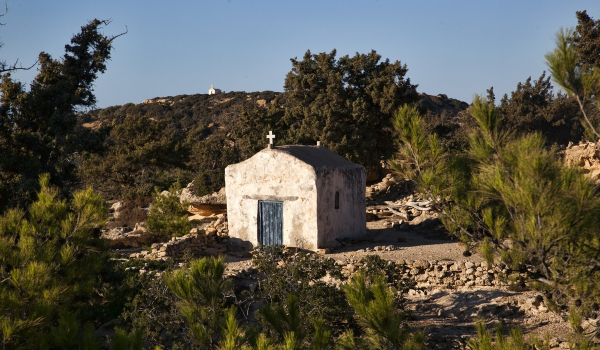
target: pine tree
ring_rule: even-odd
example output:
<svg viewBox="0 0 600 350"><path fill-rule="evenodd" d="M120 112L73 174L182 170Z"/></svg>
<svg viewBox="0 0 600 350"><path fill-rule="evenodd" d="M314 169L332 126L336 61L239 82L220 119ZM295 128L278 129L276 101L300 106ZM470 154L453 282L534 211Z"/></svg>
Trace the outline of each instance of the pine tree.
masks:
<svg viewBox="0 0 600 350"><path fill-rule="evenodd" d="M598 93L600 90L600 66L595 66L583 61L575 43L575 32L571 29L561 29L556 35L555 41L556 45L555 49L545 55L547 65L552 76L554 82L566 92L575 98L579 105L582 114L585 121L584 125L592 138L600 139L600 133L590 118L588 109L595 104L597 109L600 104L593 99L598 97Z"/></svg>
<svg viewBox="0 0 600 350"><path fill-rule="evenodd" d="M173 184L167 193L163 194L156 187L153 197L153 201L147 221L147 225L149 230L154 233L166 237L177 237L185 235L189 233L191 229L191 224L188 219L188 212L189 202L180 203L179 195L181 192L181 186L178 182Z"/></svg>
<svg viewBox="0 0 600 350"><path fill-rule="evenodd" d="M433 199L442 215L441 219L448 230L470 245L479 245L489 265L496 259L500 259L515 270L528 271L529 281L537 283L540 288L547 290L551 303L560 307L568 307L577 299L588 313L600 292L600 199L600 195L578 169L565 166L554 149L546 149L544 137L537 133L520 135L503 130L501 116L497 107L477 95L469 111L479 127L470 135L468 149L462 153L455 153L434 165L431 155L422 163L447 176L436 177L432 182L423 181L423 176L412 176L423 192L443 194ZM404 141L399 149L408 148L408 141ZM411 140L410 135L404 135L401 139ZM411 137L421 141L424 136ZM411 131L407 127L403 132L407 134Z"/></svg>
<svg viewBox="0 0 600 350"><path fill-rule="evenodd" d="M96 344L96 339L87 327L82 327L82 311L93 307L98 302L93 296L100 282L98 277L104 263L102 252L103 248L96 231L106 222L107 210L101 198L90 189L75 193L70 203L60 199L57 189L50 187L48 174L40 177L40 189L37 200L29 206L27 212L17 209L10 209L0 217L0 311L0 332L3 348L47 348L51 349L78 348L80 344Z"/></svg>
<svg viewBox="0 0 600 350"><path fill-rule="evenodd" d="M228 284L223 278L225 266L223 257L215 258L211 257L190 262L189 269L181 269L165 275L164 280L168 287L180 300L177 306L183 319L189 328L189 336L193 343L199 346L206 347L216 346L225 320L229 320L229 316L226 312L223 294L228 290ZM226 338L231 342L231 338Z"/></svg>
<svg viewBox="0 0 600 350"><path fill-rule="evenodd" d="M388 287L384 275L376 274L367 275L363 269L356 273L348 284L344 285L344 290L350 304L354 309L357 315L359 323L366 334L357 339L352 331L348 331L337 341L337 349L421 349L424 340L423 334L419 332L411 333L406 326L406 314L398 309L396 303L396 289Z"/></svg>
<svg viewBox="0 0 600 350"><path fill-rule="evenodd" d="M112 41L120 35L109 37L101 34L102 28L110 22L95 19L82 27L80 32L71 38L71 44L65 46L66 52L62 59L57 60L42 51L39 56L39 73L31 84L28 91L23 83L13 80L10 73L3 74L0 89L0 210L17 205L24 207L33 200L39 174L50 173L52 183L62 186L72 178L74 167L69 158L80 146L74 133L78 109L93 107L96 101L93 92L93 83L97 76L105 71L112 47Z"/></svg>
<svg viewBox="0 0 600 350"><path fill-rule="evenodd" d="M388 158L392 153L394 131L390 118L400 105L418 100L416 85L411 84L410 79L404 77L409 69L398 61L392 63L388 60L380 61L381 56L374 51L367 54L357 54L353 57L345 56L336 59L336 49L329 53L312 54L307 50L302 60L292 59L292 69L286 77L284 86L285 114L284 121L290 129L288 142L313 145L320 140L324 146L352 161L373 168L378 168L381 161Z"/></svg>

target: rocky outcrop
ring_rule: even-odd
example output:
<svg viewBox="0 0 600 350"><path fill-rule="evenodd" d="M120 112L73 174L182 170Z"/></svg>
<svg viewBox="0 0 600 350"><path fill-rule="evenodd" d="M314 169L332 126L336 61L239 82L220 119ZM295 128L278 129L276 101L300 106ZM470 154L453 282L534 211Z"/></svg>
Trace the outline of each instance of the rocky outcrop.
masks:
<svg viewBox="0 0 600 350"><path fill-rule="evenodd" d="M153 243L159 241L161 238L157 235L147 232L144 227L144 223L138 223L133 230L126 227L118 227L103 230L100 237L107 240L109 248L114 249L120 249L130 247L139 247L148 246Z"/></svg>
<svg viewBox="0 0 600 350"><path fill-rule="evenodd" d="M147 231L145 227L145 222L137 222L133 228L125 226L120 220L126 207L125 202L121 201L116 201L109 205L109 215L110 221L107 225L106 228L101 231L101 235L100 237L106 240L110 249L120 249L134 247L139 247L148 246L153 243L159 241L160 237Z"/></svg>
<svg viewBox="0 0 600 350"><path fill-rule="evenodd" d="M211 194L199 197L194 194L195 190L193 181L188 184L186 188L182 189L180 196L180 201L182 202L186 201L192 204L210 204L214 205L219 204L226 204L227 201L226 198L225 188L221 188L218 192L215 192Z"/></svg>
<svg viewBox="0 0 600 350"><path fill-rule="evenodd" d="M177 258L181 258L188 254L197 257L204 256L219 255L227 252L228 235L228 227L225 214L220 214L209 217L204 217L198 221L197 226L191 230L189 234L181 237L173 237L167 242L161 242L152 244L150 251L145 251L131 254L129 258L142 259L151 259L155 260L160 259Z"/></svg>
<svg viewBox="0 0 600 350"><path fill-rule="evenodd" d="M597 183L600 183L600 141L597 143L590 142L584 143L582 142L577 145L570 143L564 151L564 159L566 164L581 167L588 177Z"/></svg>
<svg viewBox="0 0 600 350"><path fill-rule="evenodd" d="M223 239L220 239L215 232L208 233L204 230L193 229L193 233L180 237L172 237L169 242L151 244L152 251L143 251L139 253L132 253L129 258L146 259L151 259L155 260L160 259L177 258L181 258L188 254L195 257L206 256L214 256L222 254L227 251L227 247L219 242Z"/></svg>

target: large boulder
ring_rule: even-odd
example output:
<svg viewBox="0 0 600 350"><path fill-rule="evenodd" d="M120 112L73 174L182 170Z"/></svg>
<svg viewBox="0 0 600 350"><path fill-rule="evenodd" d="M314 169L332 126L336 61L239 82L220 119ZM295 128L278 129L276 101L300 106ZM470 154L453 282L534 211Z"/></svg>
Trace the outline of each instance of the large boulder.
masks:
<svg viewBox="0 0 600 350"><path fill-rule="evenodd" d="M103 230L103 231L100 237L108 241L109 248L114 249L119 249L133 247L139 247L148 246L154 243L161 241L161 237L155 234L147 232L142 224L136 224L134 231L126 227L116 227L111 229Z"/></svg>
<svg viewBox="0 0 600 350"><path fill-rule="evenodd" d="M223 205L227 203L225 189L224 187L217 192L207 195L199 197L194 194L194 185L193 181L188 184L186 188L182 189L180 197L181 202L187 201L191 204L209 204L213 205L218 204Z"/></svg>
<svg viewBox="0 0 600 350"><path fill-rule="evenodd" d="M570 143L567 147L564 152L565 164L581 167L589 178L596 182L600 182L600 140L598 143L590 142L584 143L582 142L577 145Z"/></svg>

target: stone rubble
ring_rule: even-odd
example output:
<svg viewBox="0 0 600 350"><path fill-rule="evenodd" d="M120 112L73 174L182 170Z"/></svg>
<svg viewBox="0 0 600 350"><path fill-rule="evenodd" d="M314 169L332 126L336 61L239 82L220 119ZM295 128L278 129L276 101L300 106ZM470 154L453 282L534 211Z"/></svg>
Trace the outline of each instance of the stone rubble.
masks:
<svg viewBox="0 0 600 350"><path fill-rule="evenodd" d="M417 283L417 287L438 287L442 286L451 288L465 286L507 286L507 275L514 279L521 277L510 272L504 264L499 264L488 267L486 263L474 262L469 261L463 262L449 261L407 260L401 259L395 262L396 266L400 267L402 273L401 277L408 278L413 278ZM364 265L358 260L348 259L337 263L343 266L343 273L348 276ZM381 251L389 248L393 250L392 246L376 246L372 251ZM410 293L417 293L415 290Z"/></svg>
<svg viewBox="0 0 600 350"><path fill-rule="evenodd" d="M138 253L132 253L129 257L135 259L165 260L169 258L181 258L188 254L195 256L214 256L227 253L228 231L228 226L225 213L207 217L200 221L198 227L192 228L189 234L179 237L173 237L167 242L152 244L150 251L146 250Z"/></svg>
<svg viewBox="0 0 600 350"><path fill-rule="evenodd" d="M226 197L225 186L218 191L211 194L199 197L194 194L195 190L193 180L182 190L179 196L181 202L187 201L191 204L226 204Z"/></svg>
<svg viewBox="0 0 600 350"><path fill-rule="evenodd" d="M488 322L523 319L524 325L535 327L541 324L555 324L563 322L560 316L549 309L543 297L537 292L510 292L507 288L509 280L514 280L524 276L509 270L504 264L498 264L488 267L486 263L469 261L401 260L392 263L401 271L400 277L416 281L416 288L408 290L407 301L407 309L422 315L426 314L439 319L450 319L462 322L471 330L475 319L484 319ZM454 334L450 331L428 335L428 348L437 349L466 349L466 342L475 335ZM252 266L251 261L226 268L225 276L253 290L257 285L259 271ZM358 259L336 260L337 265L341 266L343 274L349 278L365 266ZM566 341L554 337L550 339L550 349L568 348ZM322 279L326 283L340 285L341 281L328 275ZM584 324L598 322L598 320L586 320Z"/></svg>
<svg viewBox="0 0 600 350"><path fill-rule="evenodd" d="M108 246L112 249L119 249L127 247L140 247L152 244L161 238L154 234L146 232L144 225L146 223L137 223L134 229L132 230L126 227L117 227L109 229L105 229L101 231L101 238L105 239L108 243Z"/></svg>
<svg viewBox="0 0 600 350"><path fill-rule="evenodd" d="M597 183L600 183L600 140L598 143L588 142L581 142L577 145L570 143L564 151L562 151L566 165L572 165L581 167L586 175L588 177Z"/></svg>

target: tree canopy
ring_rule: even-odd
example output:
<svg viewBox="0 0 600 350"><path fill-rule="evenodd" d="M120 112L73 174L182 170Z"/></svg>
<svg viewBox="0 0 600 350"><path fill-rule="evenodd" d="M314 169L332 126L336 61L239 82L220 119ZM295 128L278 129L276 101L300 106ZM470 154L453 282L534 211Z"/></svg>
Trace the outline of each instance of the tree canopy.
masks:
<svg viewBox="0 0 600 350"><path fill-rule="evenodd" d="M70 158L74 152L81 151L78 137L74 132L77 121L77 112L83 108L94 107L96 100L93 94L93 83L99 74L104 72L112 49L112 42L118 36L106 36L100 32L110 21L94 19L81 28L80 32L72 37L70 44L65 46L65 55L60 59L54 59L44 51L39 54L39 72L27 91L23 83L13 80L10 73L5 73L0 84L0 206L24 205L31 200L35 191L39 174L49 172L52 182L62 186L70 179L74 168Z"/></svg>
<svg viewBox="0 0 600 350"><path fill-rule="evenodd" d="M374 51L367 54L357 54L352 57L346 55L336 60L336 49L328 53L313 54L307 50L302 60L291 59L293 69L287 74L284 86L285 112L284 121L289 127L288 141L292 143L305 144L315 144L319 139L324 146L354 162L370 167L376 167L380 161L389 158L393 152L394 130L390 119L400 105L418 100L417 85L411 84L410 79L404 77L409 69L398 61L392 63L387 59L381 62L381 56Z"/></svg>
<svg viewBox="0 0 600 350"><path fill-rule="evenodd" d="M578 102L585 126L589 136L596 139L600 138L600 134L597 123L593 121L593 115L597 113L599 104L597 100L600 92L600 59L598 55L600 51L600 33L599 22L594 22L584 11L577 13L579 24L575 31L571 28L563 29L557 31L555 41L556 45L555 49L545 55L546 62L554 82Z"/></svg>
<svg viewBox="0 0 600 350"><path fill-rule="evenodd" d="M582 139L585 135L584 129L580 122L579 109L576 100L562 93L554 94L550 79L545 72L537 80L532 81L531 76L523 83L518 83L515 91L511 92L510 99L506 93L501 100L499 112L503 117L503 122L510 130L517 130L522 133L541 132L549 144L558 144L565 145L569 142L576 142Z"/></svg>

